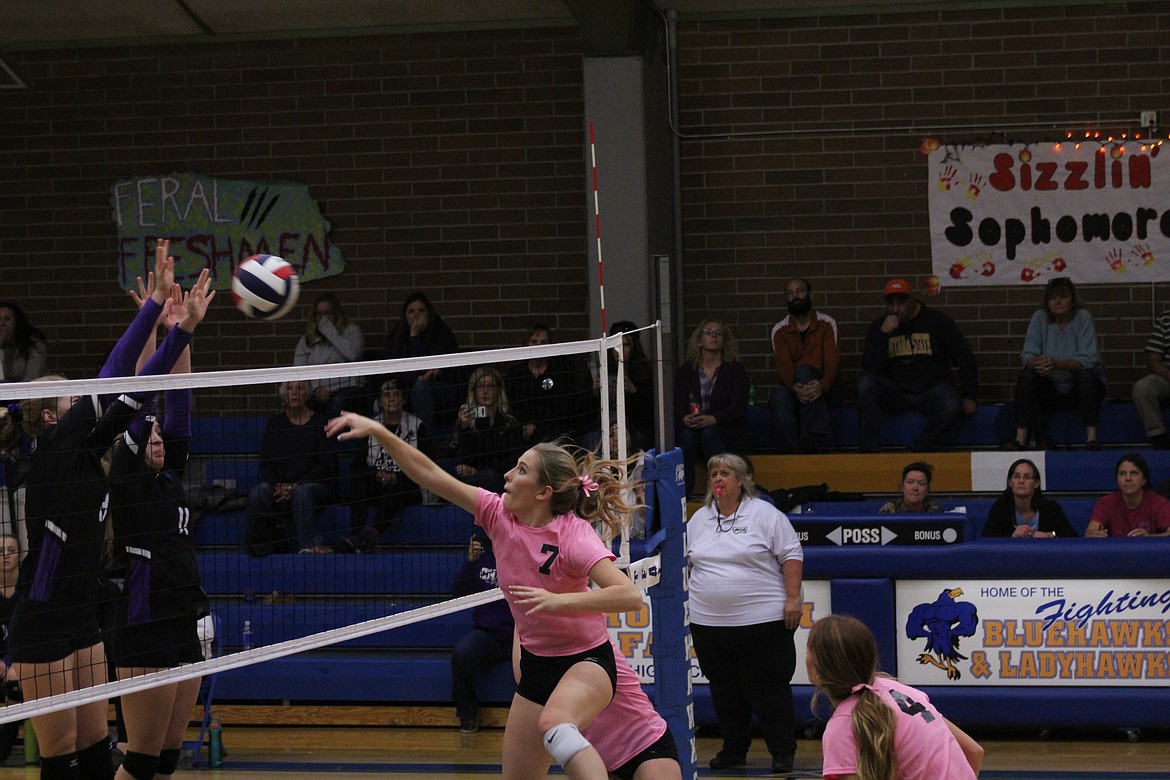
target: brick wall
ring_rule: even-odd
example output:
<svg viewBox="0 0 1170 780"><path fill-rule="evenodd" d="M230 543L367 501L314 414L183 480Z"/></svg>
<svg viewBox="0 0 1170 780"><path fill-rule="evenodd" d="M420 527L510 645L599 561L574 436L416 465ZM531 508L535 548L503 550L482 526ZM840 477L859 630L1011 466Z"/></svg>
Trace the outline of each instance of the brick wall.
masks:
<svg viewBox="0 0 1170 780"><path fill-rule="evenodd" d="M254 180L281 179L305 183L320 206L349 265L342 275L303 287L304 306L278 323L245 322L226 297L202 329L197 368L288 365L308 306L320 291L335 290L365 332L368 346L380 351L409 291L424 289L466 347L517 346L528 323L543 320L565 339L585 335L587 283L581 137L581 41L575 28L550 29L29 52L7 55L30 89L5 93L0 120L0 297L18 300L51 340L50 368L87 376L129 320L133 306L116 285L115 228L111 220L110 187L118 179L181 172Z"/></svg>
<svg viewBox="0 0 1170 780"><path fill-rule="evenodd" d="M171 172L304 182L320 204L349 263L345 274L305 288L307 299L325 288L337 291L379 349L407 291L426 289L467 348L514 345L530 320L545 320L566 340L587 336L585 302L593 271L584 260L590 230L585 214L581 57L585 48L576 29L560 28L5 53L31 88L5 93L0 120L0 297L20 300L51 339L51 368L88 375L129 317L129 304L117 287L109 189L117 179ZM687 322L709 314L725 318L737 334L753 379L765 388L774 382L767 331L783 312L783 281L794 274L812 279L817 302L841 323L845 385L852 392L865 325L880 311L880 287L889 275L920 278L930 273L925 161L916 148L929 127L972 124L987 130L931 133L946 142L1042 140L1036 135L994 136L989 129L1019 122L1049 121L1063 129L1071 119L1155 109L1170 117L1170 13L1162 3L1057 8L727 21L684 21L679 28L682 131L711 137L682 142L682 160ZM988 400L1008 398L1023 334L1038 293L1033 290L988 288L945 291L932 302L955 316L982 356ZM1081 290L1102 335L1111 395L1124 396L1137 376L1152 309L1164 305L1170 289L1116 285ZM245 322L225 303L203 330L202 350L215 343L217 368L288 363L303 325L295 315L273 325ZM791 129L857 129L854 134L752 138L734 134Z"/></svg>
<svg viewBox="0 0 1170 780"><path fill-rule="evenodd" d="M683 142L686 309L691 327L704 315L726 319L737 336L751 374L762 385L775 384L767 332L786 313L782 285L792 275L810 278L817 305L833 315L840 325L846 392L853 393L865 329L881 311L881 289L887 277L904 276L920 281L930 274L926 160L916 149L927 134L950 143L1037 141L1053 136L1040 133L993 134L992 129L1012 124L1050 122L1064 132L1070 119L1125 114L1132 130L1142 109L1166 110L1170 84L1170 10L1158 3L1101 6L706 22L679 27L681 130L688 135L710 136ZM1013 288L947 289L930 302L954 316L980 356L987 400L1010 399L1025 331L1040 291ZM1153 295L1161 309L1170 297L1170 286L1097 285L1078 290L1100 333L1111 396L1128 396L1131 383L1145 372L1141 351L1149 332ZM929 132L947 125L977 125L978 131ZM789 136L751 137L772 130L799 132ZM853 138L814 130L857 130Z"/></svg>

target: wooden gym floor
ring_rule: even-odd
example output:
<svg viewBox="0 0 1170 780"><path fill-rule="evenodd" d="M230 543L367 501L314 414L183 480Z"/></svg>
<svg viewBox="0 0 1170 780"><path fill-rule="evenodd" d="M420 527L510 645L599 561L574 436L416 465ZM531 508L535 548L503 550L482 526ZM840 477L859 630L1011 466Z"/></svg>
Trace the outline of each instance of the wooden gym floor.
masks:
<svg viewBox="0 0 1170 780"><path fill-rule="evenodd" d="M225 780L297 778L327 774L334 779L365 778L371 774L390 775L406 780L425 779L475 780L500 773L501 728L490 727L468 736L451 727L303 727L227 726L222 733L227 754L222 769L210 769L204 765L176 773L177 780ZM987 752L982 777L994 780L1108 780L1165 780L1170 777L1170 733L1162 731L1146 733L1135 743L1120 733L1058 733L1043 739L1036 733L977 735ZM757 740L747 768L718 775L706 769L706 762L720 747L717 738L701 736L698 743L701 777L771 777L763 745ZM796 770L788 777L806 780L819 777L821 758L819 739L800 739ZM22 765L19 746L5 768L0 768L0 780L38 778L38 767Z"/></svg>

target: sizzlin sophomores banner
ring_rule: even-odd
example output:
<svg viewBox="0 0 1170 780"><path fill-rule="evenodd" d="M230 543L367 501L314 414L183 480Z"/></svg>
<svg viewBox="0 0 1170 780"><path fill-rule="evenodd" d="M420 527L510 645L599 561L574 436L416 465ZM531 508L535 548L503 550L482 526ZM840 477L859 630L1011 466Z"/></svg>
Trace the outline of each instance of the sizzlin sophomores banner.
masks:
<svg viewBox="0 0 1170 780"><path fill-rule="evenodd" d="M1043 285L1052 277L1067 276L1077 283L1134 283L1166 280L1170 263L1170 152L1156 144L1072 142L1057 144L968 146L942 146L929 153L928 179L933 272L944 286Z"/></svg>
<svg viewBox="0 0 1170 780"><path fill-rule="evenodd" d="M958 580L898 581L896 585L897 615L900 621L897 648L898 678L912 685L1006 686L1170 686L1170 579L1037 580Z"/></svg>

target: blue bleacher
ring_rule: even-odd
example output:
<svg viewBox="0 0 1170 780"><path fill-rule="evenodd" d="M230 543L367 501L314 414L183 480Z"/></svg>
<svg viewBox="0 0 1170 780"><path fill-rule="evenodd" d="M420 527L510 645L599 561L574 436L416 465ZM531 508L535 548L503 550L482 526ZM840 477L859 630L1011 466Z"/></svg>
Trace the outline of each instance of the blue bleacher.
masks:
<svg viewBox="0 0 1170 780"><path fill-rule="evenodd" d="M973 415L961 419L945 440L946 446L963 449L984 449L997 447L1015 429L1010 405L980 405ZM1110 402L1102 405L1098 439L1106 446L1142 445L1148 441L1145 430L1133 404L1128 402ZM926 417L919 412L906 412L900 414L883 416L881 428L881 440L884 447L907 447L923 427ZM752 431L752 449L757 453L775 452L779 438L770 409L766 406L757 406L747 410ZM1086 435L1078 412L1070 410L1059 410L1053 414L1049 435L1051 444L1061 446L1083 444ZM849 450L858 446L857 410L855 406L838 405L831 408L833 446ZM1170 427L1170 406L1162 413Z"/></svg>

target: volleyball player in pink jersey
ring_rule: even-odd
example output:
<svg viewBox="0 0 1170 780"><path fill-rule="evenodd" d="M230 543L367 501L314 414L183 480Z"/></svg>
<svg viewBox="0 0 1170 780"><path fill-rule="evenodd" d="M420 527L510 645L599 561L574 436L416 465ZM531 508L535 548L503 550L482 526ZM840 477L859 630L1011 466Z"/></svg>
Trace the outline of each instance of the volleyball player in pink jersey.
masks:
<svg viewBox="0 0 1170 780"><path fill-rule="evenodd" d="M617 690L609 706L604 709L583 732L584 736L596 748L612 777L621 780L681 780L681 770L676 743L665 721L657 713L646 695L636 674L616 648L618 677Z"/></svg>
<svg viewBox="0 0 1170 780"><path fill-rule="evenodd" d="M609 772L611 778L618 780L681 780L681 766L679 762L677 744L666 723L654 708L641 685L637 675L615 645L618 677L617 690L609 706L604 709L582 733L598 752ZM520 651L518 642L513 645L513 670L519 680Z"/></svg>
<svg viewBox="0 0 1170 780"><path fill-rule="evenodd" d="M818 687L814 699L825 694L835 708L823 733L823 777L827 780L972 780L978 776L984 751L973 739L938 712L923 692L878 673L878 648L873 634L862 621L846 615L829 615L814 622L807 639L806 662L810 682Z"/></svg>
<svg viewBox="0 0 1170 780"><path fill-rule="evenodd" d="M539 444L526 451L506 475L503 496L463 483L372 419L346 412L328 423L326 432L343 440L374 436L413 482L471 513L493 542L499 583L515 619L521 650L521 678L510 709L503 745L503 777L510 780L545 777L553 758L571 780L608 778L607 766L597 751L581 733L610 702L617 690L617 662L602 613L640 610L643 598L633 582L613 564L615 557L590 526L596 520L613 533L631 509L624 500L623 464L586 455L580 466L567 450L552 444Z"/></svg>

